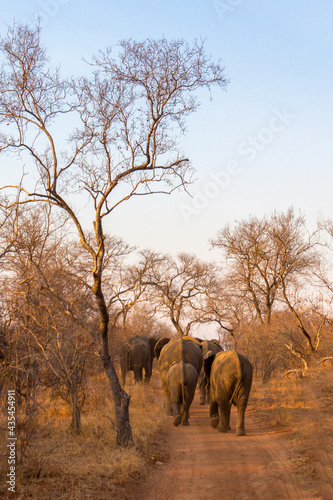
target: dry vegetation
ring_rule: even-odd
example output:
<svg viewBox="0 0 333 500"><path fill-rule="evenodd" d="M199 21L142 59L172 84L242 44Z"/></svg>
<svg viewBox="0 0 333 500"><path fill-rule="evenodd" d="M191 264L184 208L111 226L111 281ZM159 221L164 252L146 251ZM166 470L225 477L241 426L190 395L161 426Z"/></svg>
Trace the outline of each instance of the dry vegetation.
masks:
<svg viewBox="0 0 333 500"><path fill-rule="evenodd" d="M131 491L138 477L146 474L150 466L165 460L168 451L161 449L158 437L161 431L167 432L167 424L159 398L153 385L133 384L130 375L127 389L131 395L130 416L136 447L124 449L117 446L113 405L109 387L104 375L100 374L88 379L88 394L82 415L82 433L77 436L68 431L71 418L70 406L46 389L38 395L38 411L30 421L25 414L25 405L21 406L17 416L18 428L18 498L80 499L85 498L123 498L124 490ZM264 384L260 378L255 379L251 396L249 410L260 426L264 427L268 421L278 428L282 426L288 429L288 440L299 458L293 462L294 472L302 483L309 474L305 487L309 488L309 481L320 481L322 467L333 462L333 429L332 425L333 395L333 370L332 361L313 367L304 378L295 373L286 377L276 376ZM6 475L7 463L2 460L1 477ZM5 432L1 439L1 449L5 449ZM0 493L5 496L5 488L2 482ZM0 426L6 426L3 419Z"/></svg>
<svg viewBox="0 0 333 500"><path fill-rule="evenodd" d="M128 198L184 187L191 181L192 166L177 147L188 117L197 107L196 90L215 85L224 88L227 83L220 63L213 63L202 45L150 40L121 42L120 60L113 60L109 48L94 59L96 76L68 82L51 66L40 37L40 27L14 26L0 42L2 55L0 119L1 131L0 151L17 158L25 171L7 186L0 186L0 363L0 391L15 390L17 403L17 491L20 498L117 498L118 489L146 470L146 465L157 460L156 437L165 420L152 386L121 386L116 369L121 342L130 335L169 336L171 326L174 334L193 334L197 325L214 324L225 348L237 347L253 364L257 382L252 398L258 419L274 419L277 424L289 427L304 460L331 458L327 444L317 446L327 455L320 457L311 444L313 429L333 450L331 423L332 386L319 360L333 355L332 279L333 221L321 222L314 230L307 230L305 217L291 208L285 212L250 218L222 228L211 243L222 252L219 264L201 262L196 256L182 253L175 257L147 250L138 254L122 239L104 233L103 219ZM90 219L82 218L82 207L72 208L72 193L80 191L89 197ZM61 130L64 115L73 117L78 129ZM6 430L6 401L3 397L1 427ZM71 139L67 150L58 150L55 145L64 143L65 136ZM7 473L6 455L2 454L2 475ZM1 438L1 450L6 450L5 434ZM290 376L307 375L302 379L286 378ZM2 483L0 493L6 494L6 485ZM36 190L29 191L32 179Z"/></svg>
<svg viewBox="0 0 333 500"><path fill-rule="evenodd" d="M327 488L327 496L319 498L331 498L333 453L333 364L331 359L324 363L320 363L308 371L305 377L293 373L288 377L280 377L272 379L266 385L256 379L252 392L250 410L255 417L258 424L265 426L265 422L269 422L278 428L282 426L288 431L287 435L293 455L291 473L295 474L302 489L309 491L318 487Z"/></svg>
<svg viewBox="0 0 333 500"><path fill-rule="evenodd" d="M115 417L110 389L104 375L98 375L88 380L88 394L82 417L82 433L78 436L69 431L71 416L70 408L62 399L53 397L49 391L43 391L38 396L38 410L29 420L25 413L25 405L21 406L17 414L18 433L17 498L52 499L99 498L117 498L117 490L128 481L145 472L147 464L158 460L154 455L154 443L158 432L163 425L164 417L160 403L155 401L152 388L145 385L130 385L128 389L131 396L130 418L136 447L125 449L116 446ZM2 456L1 471L2 479L7 475L7 456ZM3 400L1 412L2 416L1 427L6 429L5 410ZM6 451L5 432L1 436L1 449ZM2 480L0 494L6 496L6 486Z"/></svg>

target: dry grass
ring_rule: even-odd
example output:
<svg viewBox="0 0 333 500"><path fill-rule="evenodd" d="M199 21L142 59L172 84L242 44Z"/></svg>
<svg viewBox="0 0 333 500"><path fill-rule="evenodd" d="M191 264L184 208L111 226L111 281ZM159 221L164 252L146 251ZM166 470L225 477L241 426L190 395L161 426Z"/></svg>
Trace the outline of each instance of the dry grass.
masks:
<svg viewBox="0 0 333 500"><path fill-rule="evenodd" d="M273 381L266 385L255 384L251 405L258 420L267 418L272 422L280 426L284 426L288 430L287 437L290 450L290 455L294 457L291 467L291 473L295 474L299 483L304 490L312 492L306 498L332 498L333 485L332 480L333 448L333 366L327 362L327 366L316 366L310 370L305 377L291 380L287 378Z"/></svg>
<svg viewBox="0 0 333 500"><path fill-rule="evenodd" d="M129 388L131 393L130 416L135 448L121 449L116 446L115 420L112 400L108 383L102 375L89 381L90 393L82 415L83 433L74 437L68 430L71 418L68 406L59 399L53 399L44 393L43 399L38 416L30 423L32 428L25 438L22 431L19 438L17 450L23 445L23 440L27 439L25 455L17 466L17 498L81 499L88 498L98 499L120 497L118 491L120 486L124 484L132 477L145 472L147 461L157 435L164 422L164 413L159 402L155 402L150 386L134 385ZM8 471L7 458L3 455L1 465L1 477L5 477ZM0 439L2 451L6 449L6 432ZM6 487L3 481L0 488L0 496L6 495ZM20 410L17 415L18 422L22 420L24 411ZM6 422L3 418L1 425L5 430Z"/></svg>
<svg viewBox="0 0 333 500"><path fill-rule="evenodd" d="M296 427L298 431L303 427L305 433L307 429L306 424L309 412L314 409L315 404L313 394L310 390L310 385L315 385L323 387L328 383L327 376L327 370L324 368L317 368L308 372L305 377L300 377L276 378L265 384L260 383L257 379L254 383L251 395L251 402L257 412L271 419L278 425L288 426L292 429Z"/></svg>

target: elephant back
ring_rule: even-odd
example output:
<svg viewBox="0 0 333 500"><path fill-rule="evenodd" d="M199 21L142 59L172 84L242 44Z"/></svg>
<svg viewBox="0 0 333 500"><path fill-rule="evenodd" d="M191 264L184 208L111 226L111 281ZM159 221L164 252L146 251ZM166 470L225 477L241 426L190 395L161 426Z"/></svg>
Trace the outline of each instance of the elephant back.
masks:
<svg viewBox="0 0 333 500"><path fill-rule="evenodd" d="M159 370L162 378L163 379L172 363L178 363L182 362L191 364L199 374L202 367L203 359L202 349L194 342L190 339L176 338L169 341L163 348L161 351L158 363Z"/></svg>
<svg viewBox="0 0 333 500"><path fill-rule="evenodd" d="M237 378L241 378L241 367L239 355L234 349L229 351L221 351L216 354L212 366L212 370L211 375L221 372L226 373L233 372Z"/></svg>
<svg viewBox="0 0 333 500"><path fill-rule="evenodd" d="M213 340L205 340L202 342L202 346L203 356L205 356L206 355L208 351L212 351L213 354L217 354L218 352L223 351L223 350L219 343L215 339Z"/></svg>
<svg viewBox="0 0 333 500"><path fill-rule="evenodd" d="M175 362L170 365L167 375L169 385L175 381L179 381L184 380L184 382L192 385L195 387L197 383L198 378L198 374L195 368L192 364L188 363L181 362L175 363Z"/></svg>
<svg viewBox="0 0 333 500"><path fill-rule="evenodd" d="M130 351L134 352L138 352L142 353L142 356L146 357L151 354L150 353L150 348L149 339L146 337L142 336L138 336L130 339L129 344Z"/></svg>
<svg viewBox="0 0 333 500"><path fill-rule="evenodd" d="M211 382L215 387L218 393L221 387L230 389L230 404L232 403L236 406L239 395L246 393L249 395L252 383L253 369L252 365L248 359L242 354L237 353L234 349L230 351L224 351L217 353L212 365L211 374Z"/></svg>

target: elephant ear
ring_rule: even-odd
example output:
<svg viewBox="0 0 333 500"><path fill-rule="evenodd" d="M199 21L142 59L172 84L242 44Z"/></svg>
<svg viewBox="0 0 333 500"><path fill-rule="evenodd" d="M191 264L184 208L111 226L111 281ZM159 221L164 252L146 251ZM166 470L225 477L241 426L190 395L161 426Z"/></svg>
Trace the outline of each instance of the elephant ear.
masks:
<svg viewBox="0 0 333 500"><path fill-rule="evenodd" d="M204 340L201 345L202 345L202 349L204 357L208 352L209 350L209 345L207 340Z"/></svg>
<svg viewBox="0 0 333 500"><path fill-rule="evenodd" d="M212 364L215 358L215 355L210 349L205 355L204 357L203 364L204 371L207 378L210 379L211 370Z"/></svg>
<svg viewBox="0 0 333 500"><path fill-rule="evenodd" d="M159 340L154 337L149 337L149 342L151 355L151 359L152 359L156 356L155 351L155 347L158 341Z"/></svg>
<svg viewBox="0 0 333 500"><path fill-rule="evenodd" d="M218 346L222 351L223 349L220 343L217 339L211 339L211 342Z"/></svg>
<svg viewBox="0 0 333 500"><path fill-rule="evenodd" d="M158 360L162 349L171 339L169 338L163 338L158 340L155 346L154 351L156 357Z"/></svg>

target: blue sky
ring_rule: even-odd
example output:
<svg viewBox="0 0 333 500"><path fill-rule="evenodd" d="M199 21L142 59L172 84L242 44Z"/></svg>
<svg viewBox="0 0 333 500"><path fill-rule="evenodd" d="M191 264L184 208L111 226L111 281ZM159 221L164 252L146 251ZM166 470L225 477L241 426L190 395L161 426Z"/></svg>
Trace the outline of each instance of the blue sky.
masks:
<svg viewBox="0 0 333 500"><path fill-rule="evenodd" d="M261 216L274 210L285 210L291 205L305 213L311 226L319 214L333 218L333 137L333 3L329 1L296 0L292 1L246 0L139 1L129 0L103 2L80 0L17 0L2 6L0 33L6 32L5 24L27 20L39 14L43 27L43 39L53 62L60 65L66 74L79 74L87 69L81 58L89 59L92 54L125 38L141 39L151 37L183 38L189 42L201 38L206 39L206 49L215 59L222 58L230 82L226 92L213 88L213 101L205 91L200 94L202 106L188 120L188 132L180 143L196 170L196 181L191 188L193 199L184 193L162 196L138 198L123 205L108 222L108 230L132 244L174 254L179 251L193 252L203 259L218 258L217 254L210 252L208 240L225 224L254 215Z"/></svg>

